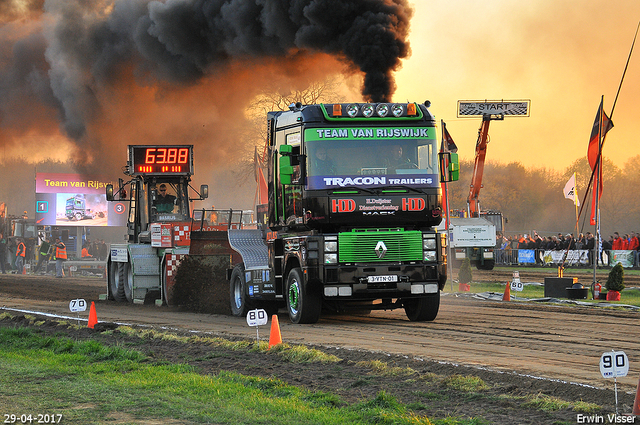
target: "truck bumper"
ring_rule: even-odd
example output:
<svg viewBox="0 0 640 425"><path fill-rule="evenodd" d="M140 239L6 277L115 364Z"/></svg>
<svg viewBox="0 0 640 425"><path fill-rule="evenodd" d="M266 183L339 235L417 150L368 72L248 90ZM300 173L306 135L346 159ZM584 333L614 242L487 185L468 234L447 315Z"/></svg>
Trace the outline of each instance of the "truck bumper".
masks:
<svg viewBox="0 0 640 425"><path fill-rule="evenodd" d="M351 299L368 300L384 298L391 298L414 297L426 294L436 293L444 288L446 280L445 268L436 264L430 265L421 264L415 265L383 265L377 264L364 266L324 266L320 272L323 276L317 276L323 283L323 294L326 299Z"/></svg>

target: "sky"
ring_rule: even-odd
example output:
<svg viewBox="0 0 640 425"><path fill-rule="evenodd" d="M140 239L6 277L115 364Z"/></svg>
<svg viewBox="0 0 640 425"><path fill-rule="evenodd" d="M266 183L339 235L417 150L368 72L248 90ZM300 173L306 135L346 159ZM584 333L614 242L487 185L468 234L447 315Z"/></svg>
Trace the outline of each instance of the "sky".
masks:
<svg viewBox="0 0 640 425"><path fill-rule="evenodd" d="M364 71L371 51L357 51L358 43L368 39L385 40L379 52L392 52L388 58L374 60L396 69L393 102L430 100L437 119L444 119L463 159L472 159L481 117L457 118L458 100L531 100L530 117L510 117L490 123L487 161L520 162L526 167L543 167L559 171L586 155L588 139L602 95L606 113L610 113L640 16L639 0L552 1L548 0L393 0L368 1L291 0L289 5L314 5L313 21L322 25L309 26L306 19L283 18L282 2L212 1L203 4L218 8L204 24L202 3L189 0L150 1L146 0L0 0L0 161L18 156L36 160L73 158L81 164L119 170L124 161L127 144L154 143L187 143L196 145L196 155L213 168L234 162L247 125L237 118L263 87L278 90L298 89L339 70L353 90L355 62ZM636 136L640 131L635 99L640 97L640 47L636 45L613 116L614 128L608 135L603 154L620 166L630 157L640 154ZM342 26L343 8L368 6L375 12L357 11L374 20L381 7L398 13L392 29L378 38L376 22L358 18ZM263 27L256 26L257 5L270 4ZM363 93L356 89L346 101L364 101ZM341 51L350 61L335 55ZM411 16L405 2L414 9Z"/></svg>
<svg viewBox="0 0 640 425"><path fill-rule="evenodd" d="M600 100L604 95L604 111L610 114L640 17L640 2L636 0L590 0L586 1L520 0L420 0L413 2L414 10L409 37L411 54L396 74L397 90L393 97L395 101L432 101L431 110L438 120L444 120L459 149L460 159L473 159L481 117L457 118L457 101L462 100L511 100L530 99L530 117L510 117L490 123L487 161L521 162L526 167L542 167L561 171L577 159L585 157L589 138ZM614 128L607 135L603 155L621 167L629 157L640 154L640 123L637 99L640 99L640 47L637 40L613 115Z"/></svg>

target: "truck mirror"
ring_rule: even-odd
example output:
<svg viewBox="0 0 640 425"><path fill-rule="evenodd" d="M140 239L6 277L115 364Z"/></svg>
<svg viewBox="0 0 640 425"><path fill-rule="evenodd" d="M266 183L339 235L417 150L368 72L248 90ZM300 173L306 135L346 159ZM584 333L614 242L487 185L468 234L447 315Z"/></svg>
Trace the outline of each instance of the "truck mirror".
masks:
<svg viewBox="0 0 640 425"><path fill-rule="evenodd" d="M282 145L280 148L279 170L280 176L280 180L281 184L285 185L289 185L292 183L293 167L291 164L291 159L290 155L292 151L292 147L288 145Z"/></svg>
<svg viewBox="0 0 640 425"><path fill-rule="evenodd" d="M459 179L459 163L458 154L456 153L451 153L450 156L451 156L451 160L449 164L449 172L451 181L458 181Z"/></svg>
<svg viewBox="0 0 640 425"><path fill-rule="evenodd" d="M119 189L118 191L120 200L125 199L126 199L127 195L126 189L124 187L124 182L120 177L118 180Z"/></svg>
<svg viewBox="0 0 640 425"><path fill-rule="evenodd" d="M203 184L202 186L201 184L200 191L201 199L203 200L208 198L208 185Z"/></svg>
<svg viewBox="0 0 640 425"><path fill-rule="evenodd" d="M457 181L459 178L459 161L457 153L449 152L439 152L440 174L440 182L446 182Z"/></svg>
<svg viewBox="0 0 640 425"><path fill-rule="evenodd" d="M113 185L111 184L107 184L106 187L106 197L107 201L112 201L114 200L113 191Z"/></svg>

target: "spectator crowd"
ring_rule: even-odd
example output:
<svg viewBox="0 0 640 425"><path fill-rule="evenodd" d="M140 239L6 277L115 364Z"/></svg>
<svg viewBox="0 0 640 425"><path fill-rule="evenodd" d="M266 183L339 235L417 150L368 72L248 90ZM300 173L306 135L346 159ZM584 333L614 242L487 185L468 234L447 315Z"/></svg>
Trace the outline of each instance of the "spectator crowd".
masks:
<svg viewBox="0 0 640 425"><path fill-rule="evenodd" d="M573 233L555 235L542 237L535 231L531 234L521 234L514 236L497 235L496 246L496 259L498 263L507 264L513 261L513 253L522 249L535 250L536 264L544 264L542 253L546 251L589 250L589 265L593 264L593 253L595 245L595 236L590 232L580 233L576 239ZM634 251L634 266L638 266L638 252L640 248L640 234L633 233L621 235L617 232L602 241L602 251L600 255L601 264L608 264L609 252L613 250Z"/></svg>

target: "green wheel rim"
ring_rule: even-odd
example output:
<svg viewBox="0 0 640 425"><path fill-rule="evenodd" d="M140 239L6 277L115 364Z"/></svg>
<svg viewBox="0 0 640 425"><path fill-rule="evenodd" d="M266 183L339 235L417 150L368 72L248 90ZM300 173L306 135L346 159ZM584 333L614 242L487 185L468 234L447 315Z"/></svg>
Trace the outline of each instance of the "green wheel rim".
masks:
<svg viewBox="0 0 640 425"><path fill-rule="evenodd" d="M289 302L289 306L291 313L295 315L298 313L299 303L299 293L300 289L298 280L294 280L291 284L289 288L288 294Z"/></svg>

